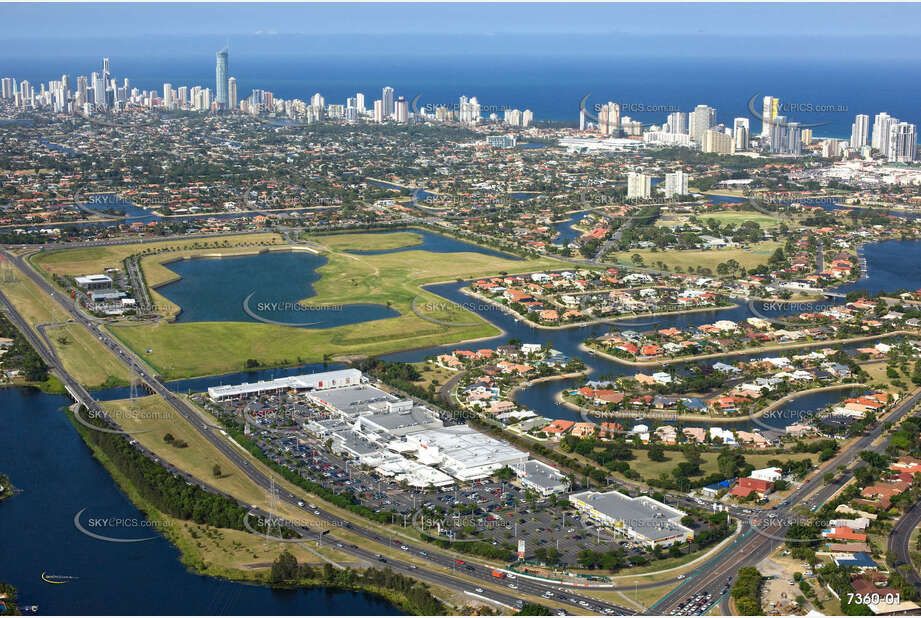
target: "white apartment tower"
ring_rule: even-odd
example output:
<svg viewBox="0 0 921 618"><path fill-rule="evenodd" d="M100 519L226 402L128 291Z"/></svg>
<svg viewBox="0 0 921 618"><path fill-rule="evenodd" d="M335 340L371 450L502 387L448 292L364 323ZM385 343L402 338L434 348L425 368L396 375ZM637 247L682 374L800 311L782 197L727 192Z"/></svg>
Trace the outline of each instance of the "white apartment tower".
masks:
<svg viewBox="0 0 921 618"><path fill-rule="evenodd" d="M681 170L676 171L665 175L665 186L664 195L666 199L678 196L688 195L688 177L687 173Z"/></svg>
<svg viewBox="0 0 921 618"><path fill-rule="evenodd" d="M865 114L860 114L855 117L855 121L852 125L850 144L851 149L858 150L862 147L868 144L869 132L869 116Z"/></svg>
<svg viewBox="0 0 921 618"><path fill-rule="evenodd" d="M710 128L716 125L716 110L706 105L698 105L692 113L689 119L689 131L691 138L701 144L706 133Z"/></svg>
<svg viewBox="0 0 921 618"><path fill-rule="evenodd" d="M645 174L631 172L628 176L627 191L627 199L645 199L650 197L651 193L651 178Z"/></svg>
<svg viewBox="0 0 921 618"><path fill-rule="evenodd" d="M765 96L762 102L762 126L761 135L762 139L771 139L771 134L772 126L779 110L779 100L777 97Z"/></svg>

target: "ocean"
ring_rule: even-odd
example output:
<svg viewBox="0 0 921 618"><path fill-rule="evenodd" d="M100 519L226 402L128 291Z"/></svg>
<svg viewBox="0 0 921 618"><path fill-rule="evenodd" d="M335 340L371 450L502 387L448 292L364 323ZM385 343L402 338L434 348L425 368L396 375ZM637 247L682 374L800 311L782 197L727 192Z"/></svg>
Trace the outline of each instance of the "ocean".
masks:
<svg viewBox="0 0 921 618"><path fill-rule="evenodd" d="M623 104L623 114L647 123L662 123L670 111L689 111L701 103L717 108L717 120L730 126L735 117L750 117L752 133L760 132L761 121L749 111L749 101L756 96L755 109L760 114L760 98L766 95L778 96L788 119L815 126L814 135L847 138L856 113L872 115L884 111L907 122L921 123L921 112L916 103L921 97L921 61L837 60L831 58L737 58L728 50L725 57L568 55L542 56L531 54L476 55L464 50L448 55L310 53L269 55L235 54L231 49L229 74L237 79L240 98L245 98L255 88L271 91L276 97L308 99L318 91L328 103L345 103L346 98L363 91L369 109L386 84L417 106L457 105L459 95L477 96L485 115L493 111L501 118L504 108L532 109L536 121L578 123L580 102L588 95L585 105L589 111L610 100ZM162 90L162 84L215 86L215 55L200 53L182 57L120 55L117 48L110 55L113 76L119 81L128 76L133 88ZM34 84L100 70L100 57L66 56L57 58L35 57L0 58L0 75L29 80Z"/></svg>

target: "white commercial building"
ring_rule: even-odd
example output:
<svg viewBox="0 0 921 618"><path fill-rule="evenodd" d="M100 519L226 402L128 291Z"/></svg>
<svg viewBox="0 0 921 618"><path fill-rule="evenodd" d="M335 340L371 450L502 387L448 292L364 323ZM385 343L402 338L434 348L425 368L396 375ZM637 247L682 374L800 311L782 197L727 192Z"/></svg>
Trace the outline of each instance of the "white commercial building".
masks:
<svg viewBox="0 0 921 618"><path fill-rule="evenodd" d="M693 530L679 523L686 513L657 501L647 496L632 498L617 491L603 493L590 491L569 495L569 502L583 515L600 524L618 531L633 540L653 548L657 546L667 546L693 540Z"/></svg>
<svg viewBox="0 0 921 618"><path fill-rule="evenodd" d="M570 484L568 480L558 469L537 460L531 460L515 467L514 470L522 486L532 490L545 497L558 493L563 493L569 490Z"/></svg>
<svg viewBox="0 0 921 618"><path fill-rule="evenodd" d="M97 290L108 289L113 286L113 281L108 275L99 274L95 275L78 276L74 279L78 286L86 290Z"/></svg>
<svg viewBox="0 0 921 618"><path fill-rule="evenodd" d="M268 392L275 392L287 390L301 391L329 389L351 385L360 385L362 380L362 373L356 369L346 369L312 374L306 374L253 383L212 387L208 387L208 396L216 402L227 398L262 394Z"/></svg>
<svg viewBox="0 0 921 618"><path fill-rule="evenodd" d="M783 475L781 468L770 467L768 468L760 469L752 471L749 477L769 482L774 482L780 479Z"/></svg>
<svg viewBox="0 0 921 618"><path fill-rule="evenodd" d="M514 448L507 443L496 440L465 425L459 425L412 433L405 437L406 444L412 447L419 462L434 466L461 481L469 481L488 477L496 470L506 467L514 468L526 462L528 458L528 453Z"/></svg>

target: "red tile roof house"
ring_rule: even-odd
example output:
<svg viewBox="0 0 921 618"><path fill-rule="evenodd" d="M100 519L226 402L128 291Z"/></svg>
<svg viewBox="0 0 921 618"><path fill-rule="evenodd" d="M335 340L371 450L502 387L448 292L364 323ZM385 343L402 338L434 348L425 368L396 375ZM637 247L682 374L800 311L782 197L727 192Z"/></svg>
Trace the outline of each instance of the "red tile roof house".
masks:
<svg viewBox="0 0 921 618"><path fill-rule="evenodd" d="M890 469L900 474L905 473L913 476L916 474L921 473L921 459L908 456L902 456L895 463L891 464Z"/></svg>
<svg viewBox="0 0 921 618"><path fill-rule="evenodd" d="M552 439L559 440L563 434L567 432L575 423L572 421L561 419L557 419L542 429L541 431L548 435Z"/></svg>
<svg viewBox="0 0 921 618"><path fill-rule="evenodd" d="M760 479L746 478L739 479L737 483L730 492L730 495L738 497L747 497L753 492L762 498L772 492L774 486L773 482L765 481Z"/></svg>
<svg viewBox="0 0 921 618"><path fill-rule="evenodd" d="M619 404L623 402L625 398L624 393L611 390L598 390L594 392L594 403L601 405L604 405L610 403L615 404Z"/></svg>
<svg viewBox="0 0 921 618"><path fill-rule="evenodd" d="M612 435L623 432L624 430L622 426L618 423L614 422L602 422L599 433L599 437L603 438Z"/></svg>
<svg viewBox="0 0 921 618"><path fill-rule="evenodd" d="M822 537L833 540L849 541L866 542L866 534L858 533L846 526L840 526L831 528L822 532Z"/></svg>

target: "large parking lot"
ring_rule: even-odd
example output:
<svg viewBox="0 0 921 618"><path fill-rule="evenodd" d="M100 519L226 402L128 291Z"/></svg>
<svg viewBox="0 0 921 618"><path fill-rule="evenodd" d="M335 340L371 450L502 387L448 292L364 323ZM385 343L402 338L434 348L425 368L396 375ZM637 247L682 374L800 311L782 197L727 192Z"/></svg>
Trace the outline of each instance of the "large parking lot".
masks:
<svg viewBox="0 0 921 618"><path fill-rule="evenodd" d="M651 556L646 547L582 518L564 500L544 499L521 487L513 476L505 478L487 478L438 489L413 488L377 474L372 470L331 451L329 444L303 430L305 422L329 419L329 412L314 406L304 397L285 393L215 403L205 399L199 400L208 410L239 423L247 423L250 437L275 463L338 492L351 492L361 504L377 512L394 512L392 523L414 528L432 540L463 542L482 541L504 550L510 562L515 560L519 540L524 540L526 561L541 562L548 558L563 566L580 567L580 552L621 552L626 567L647 563Z"/></svg>

